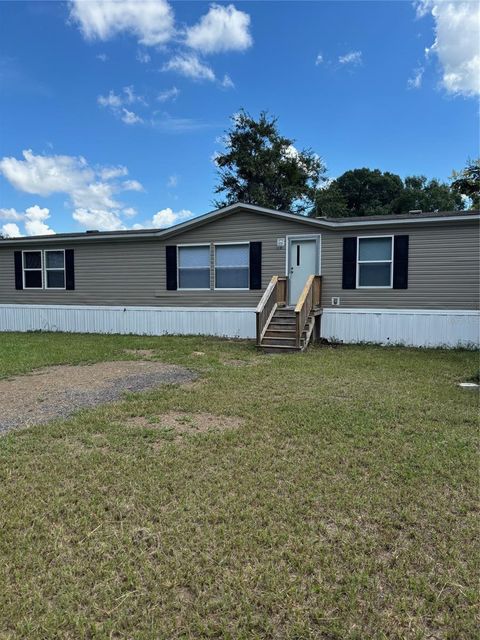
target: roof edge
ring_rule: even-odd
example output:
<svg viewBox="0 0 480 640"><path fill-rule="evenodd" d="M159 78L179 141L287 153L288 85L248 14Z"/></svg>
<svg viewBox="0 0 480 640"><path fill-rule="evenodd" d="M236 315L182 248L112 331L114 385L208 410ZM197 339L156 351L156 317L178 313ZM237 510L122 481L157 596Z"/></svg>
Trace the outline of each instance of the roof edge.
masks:
<svg viewBox="0 0 480 640"><path fill-rule="evenodd" d="M82 232L0 239L0 246L5 245L45 243L65 241L77 241L126 240L159 237L157 238L170 237L188 229L203 225L214 219L221 218L241 210L298 222L320 228L333 229L346 229L371 226L377 227L403 225L429 224L431 223L476 220L480 220L480 211L473 211L469 213L463 213L445 212L440 215L433 215L429 212L408 217L397 216L393 214L391 218L376 219L373 215L364 220L358 217L352 218L312 218L251 204L238 202L209 212L165 229L131 230L92 233Z"/></svg>

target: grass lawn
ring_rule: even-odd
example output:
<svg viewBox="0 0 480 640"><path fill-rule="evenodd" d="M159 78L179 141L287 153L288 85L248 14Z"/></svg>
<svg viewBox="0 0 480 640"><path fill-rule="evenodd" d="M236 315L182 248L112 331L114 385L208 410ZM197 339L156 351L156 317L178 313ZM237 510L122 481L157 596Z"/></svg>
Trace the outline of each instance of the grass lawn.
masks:
<svg viewBox="0 0 480 640"><path fill-rule="evenodd" d="M478 392L457 388L456 383L471 378L479 367L477 352L368 347L312 348L303 354L259 356L250 343L188 337L87 336L58 334L0 334L0 376L24 373L43 365L135 358L123 349L155 349L154 358L191 367L201 374L201 380L185 387L173 385L126 398L120 403L78 413L74 418L15 432L0 438L0 638L143 639L333 639L406 638L455 640L479 637L475 612L478 582ZM173 411L243 417L239 429L175 437L157 424L158 416ZM145 425L130 426L132 417L146 416Z"/></svg>

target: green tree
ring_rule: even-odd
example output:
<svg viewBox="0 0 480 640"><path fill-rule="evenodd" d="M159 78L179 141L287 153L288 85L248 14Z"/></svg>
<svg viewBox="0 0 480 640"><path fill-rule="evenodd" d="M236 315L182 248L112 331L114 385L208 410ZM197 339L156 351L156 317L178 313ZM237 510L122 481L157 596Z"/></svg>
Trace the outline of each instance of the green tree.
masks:
<svg viewBox="0 0 480 640"><path fill-rule="evenodd" d="M432 211L439 211L462 210L464 205L461 195L452 190L448 184L442 183L435 179L429 180L424 176L407 176L404 181L404 187L403 191L392 204L392 213L407 213L412 210L421 210L425 212Z"/></svg>
<svg viewBox="0 0 480 640"><path fill-rule="evenodd" d="M361 168L348 171L341 175L335 182L345 198L349 215L361 216L391 213L392 203L403 191L403 182L398 175L376 169Z"/></svg>
<svg viewBox="0 0 480 640"><path fill-rule="evenodd" d="M468 159L466 167L460 172L453 172L451 186L452 190L462 196L466 196L471 200L471 209L480 209L480 158L474 160Z"/></svg>
<svg viewBox="0 0 480 640"><path fill-rule="evenodd" d="M351 215L347 207L347 202L342 192L335 181L332 181L327 187L317 189L315 197L314 208L311 214L317 217L346 217Z"/></svg>
<svg viewBox="0 0 480 640"><path fill-rule="evenodd" d="M226 133L225 152L217 156L215 161L218 169L219 181L214 193L224 195L221 199L215 201L215 205L219 207L238 202L243 202L280 210L292 211L298 213L306 213L313 207L316 191L323 178L325 168L320 158L310 149L299 151L294 147L294 140L281 136L278 130L276 118L269 116L263 111L257 121L245 111L242 110L232 118L233 125Z"/></svg>

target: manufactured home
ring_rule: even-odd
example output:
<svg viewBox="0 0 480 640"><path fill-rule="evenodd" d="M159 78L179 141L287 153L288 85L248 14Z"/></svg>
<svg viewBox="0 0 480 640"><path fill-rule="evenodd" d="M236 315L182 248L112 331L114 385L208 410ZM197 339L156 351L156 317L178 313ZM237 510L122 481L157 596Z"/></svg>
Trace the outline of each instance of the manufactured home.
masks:
<svg viewBox="0 0 480 640"><path fill-rule="evenodd" d="M355 218L310 218L240 203L217 210L167 229L75 233L0 240L0 331L54 331L159 335L166 334L198 334L257 339L257 344L266 349L302 350L315 338L348 343L365 342L419 346L479 346L479 297L480 287L479 212L441 212Z"/></svg>

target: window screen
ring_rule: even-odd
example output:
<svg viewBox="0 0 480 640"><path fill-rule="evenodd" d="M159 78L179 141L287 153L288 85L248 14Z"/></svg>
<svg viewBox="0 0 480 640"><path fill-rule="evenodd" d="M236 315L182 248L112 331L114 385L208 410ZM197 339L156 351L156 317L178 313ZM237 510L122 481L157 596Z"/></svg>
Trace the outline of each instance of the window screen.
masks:
<svg viewBox="0 0 480 640"><path fill-rule="evenodd" d="M42 265L42 255L41 251L29 251L23 253L23 283L25 289L36 288L43 288Z"/></svg>
<svg viewBox="0 0 480 640"><path fill-rule="evenodd" d="M45 251L45 268L46 288L51 289L65 289L65 258L64 251L55 251Z"/></svg>
<svg viewBox="0 0 480 640"><path fill-rule="evenodd" d="M392 238L383 238L358 238L358 287L391 287L392 283Z"/></svg>
<svg viewBox="0 0 480 640"><path fill-rule="evenodd" d="M210 289L210 247L207 245L203 246L178 246L178 284L180 289Z"/></svg>
<svg viewBox="0 0 480 640"><path fill-rule="evenodd" d="M219 245L215 247L215 286L219 289L249 289L249 244L242 244L240 245Z"/></svg>

